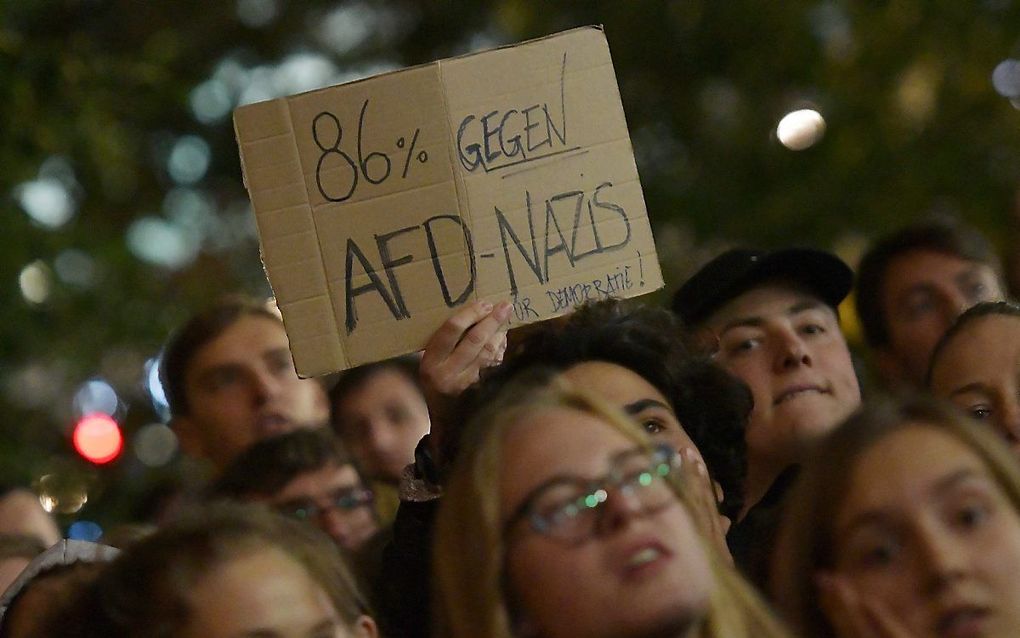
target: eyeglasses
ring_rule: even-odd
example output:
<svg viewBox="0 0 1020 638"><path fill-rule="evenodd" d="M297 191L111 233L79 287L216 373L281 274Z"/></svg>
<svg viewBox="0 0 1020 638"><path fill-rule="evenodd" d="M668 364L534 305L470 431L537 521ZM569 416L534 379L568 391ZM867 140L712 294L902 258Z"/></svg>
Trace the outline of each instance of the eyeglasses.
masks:
<svg viewBox="0 0 1020 638"><path fill-rule="evenodd" d="M319 502L307 501L286 503L279 506L278 509L285 514L301 520L311 520L317 518L327 511L334 509L344 512L349 512L373 503L374 495L372 491L366 488L356 487L358 488L344 488L329 495L325 505Z"/></svg>
<svg viewBox="0 0 1020 638"><path fill-rule="evenodd" d="M523 520L537 533L566 542L578 542L594 534L599 523L600 513L611 492L617 495L629 498L640 513L651 513L676 500L676 494L666 479L680 467L680 458L670 446L661 445L651 449L640 447L620 453L611 459L609 472L597 480L587 480L576 477L557 477L535 489L510 516L504 527L504 533L509 534L513 527Z"/></svg>

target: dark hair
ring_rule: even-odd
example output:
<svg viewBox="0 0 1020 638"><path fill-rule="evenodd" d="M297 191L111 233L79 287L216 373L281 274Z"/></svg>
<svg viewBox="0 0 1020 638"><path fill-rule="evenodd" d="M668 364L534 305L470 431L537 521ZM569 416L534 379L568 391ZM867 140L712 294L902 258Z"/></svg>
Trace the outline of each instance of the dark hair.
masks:
<svg viewBox="0 0 1020 638"><path fill-rule="evenodd" d="M886 346L889 341L887 310L883 305L884 286L889 266L892 261L905 253L922 250L944 254L989 266L1001 279L1001 264L989 241L977 230L952 219L939 219L908 226L880 240L867 250L860 262L857 273L856 292L856 309L866 342L872 347Z"/></svg>
<svg viewBox="0 0 1020 638"><path fill-rule="evenodd" d="M1010 301L986 301L974 305L959 316L940 339L933 350L925 380L925 386L931 388L932 376L938 357L951 340L970 323L979 318L994 315L1020 317L1020 304Z"/></svg>
<svg viewBox="0 0 1020 638"><path fill-rule="evenodd" d="M114 638L172 638L190 620L190 590L209 572L225 562L267 547L281 551L300 565L328 596L343 622L351 624L370 611L355 582L332 542L318 530L258 506L222 503L193 511L179 520L132 545L108 566L90 586L81 591L62 616L54 619L53 626L60 630L53 635Z"/></svg>
<svg viewBox="0 0 1020 638"><path fill-rule="evenodd" d="M192 317L171 336L165 347L161 357L159 376L172 416L188 415L189 404L186 391L185 376L192 360L199 350L222 334L226 329L242 318L248 316L265 318L282 324L281 319L262 302L243 296L234 295L226 297Z"/></svg>
<svg viewBox="0 0 1020 638"><path fill-rule="evenodd" d="M419 357L415 355L405 355L351 369L340 373L333 387L329 390L328 394L331 416L331 424L335 432L342 435L343 425L340 419L340 406L350 394L356 391L376 374L385 371L394 371L403 375L421 392L422 387L418 372L420 361Z"/></svg>
<svg viewBox="0 0 1020 638"><path fill-rule="evenodd" d="M785 614L786 618L801 635L823 638L837 635L818 603L815 579L818 570L832 569L834 557L833 535L835 519L850 489L853 470L864 454L884 438L905 428L920 425L949 435L980 457L1015 509L1020 510L1020 470L1013 455L995 435L963 415L952 406L926 396L896 400L879 400L870 402L823 441L810 457L786 501L772 562L771 597Z"/></svg>
<svg viewBox="0 0 1020 638"><path fill-rule="evenodd" d="M347 451L331 432L323 428L309 429L303 428L256 442L239 455L207 490L207 497L246 500L254 496L267 497L274 495L299 475L318 470L332 463L338 466L353 465L353 460Z"/></svg>
<svg viewBox="0 0 1020 638"><path fill-rule="evenodd" d="M682 328L675 316L668 310L644 306L629 309L620 301L612 299L584 305L563 319L529 326L529 332L509 347L501 366L465 397L459 422L466 423L474 409L491 399L507 381L525 370L541 367L562 371L585 361L600 361L619 365L638 374L666 397L683 427L699 450L712 476L723 488L725 499L720 508L723 514L733 517L742 509L746 459L745 428L754 401L746 386L707 358L693 354L681 338ZM443 456L453 458L456 449L450 449Z"/></svg>

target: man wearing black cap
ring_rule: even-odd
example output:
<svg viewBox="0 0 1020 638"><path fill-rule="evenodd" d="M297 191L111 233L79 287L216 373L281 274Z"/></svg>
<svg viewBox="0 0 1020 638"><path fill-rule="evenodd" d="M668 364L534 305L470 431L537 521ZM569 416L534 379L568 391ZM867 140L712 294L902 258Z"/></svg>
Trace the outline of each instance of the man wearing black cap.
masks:
<svg viewBox="0 0 1020 638"><path fill-rule="evenodd" d="M706 265L682 286L673 299L673 308L694 333L711 345L720 364L749 386L755 402L746 433L748 464L745 486L745 515L752 504L760 503L756 512L732 531L731 538L741 544L744 536L759 550L767 547L778 503L790 476L789 470L798 464L809 445L828 432L860 405L860 389L846 343L839 326L837 306L850 290L854 276L848 266L831 254L809 249L786 249L773 252L739 249L726 252ZM734 547L734 557L741 563L741 547ZM744 565L753 573L766 565ZM750 564L766 558L749 558Z"/></svg>

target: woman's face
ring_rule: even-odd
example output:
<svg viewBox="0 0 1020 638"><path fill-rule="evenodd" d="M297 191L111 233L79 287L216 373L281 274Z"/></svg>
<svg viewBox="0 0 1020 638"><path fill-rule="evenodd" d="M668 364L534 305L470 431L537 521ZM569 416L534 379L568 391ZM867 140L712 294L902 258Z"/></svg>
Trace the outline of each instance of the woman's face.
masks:
<svg viewBox="0 0 1020 638"><path fill-rule="evenodd" d="M528 517L512 519L526 501L536 504L531 511L547 515L545 520L552 522L550 505L576 503L569 497L572 487L610 477L633 476L647 455L626 453L636 449L634 442L597 417L575 410L551 408L535 413L511 429L505 442L500 499L501 520L510 524L506 531L506 567L510 592L525 634L536 633L547 638L652 635L676 629L678 634L705 614L713 582L708 556L685 509L660 478L649 478L647 485L610 483L604 491L579 492L601 501L589 513L592 525L574 538L557 537L555 532L539 533ZM556 524L559 531L571 523Z"/></svg>
<svg viewBox="0 0 1020 638"><path fill-rule="evenodd" d="M933 363L930 389L934 395L951 401L975 418L989 423L1004 437L1016 455L1020 456L1020 343L1020 317L994 314L971 320L945 345Z"/></svg>
<svg viewBox="0 0 1020 638"><path fill-rule="evenodd" d="M278 549L264 548L241 554L211 569L192 589L189 596L190 618L182 633L187 638L337 638L357 635L345 626L327 594L299 563Z"/></svg>
<svg viewBox="0 0 1020 638"><path fill-rule="evenodd" d="M889 434L864 453L850 474L850 490L836 517L834 539L836 573L847 578L859 594L882 602L915 637L1015 636L1020 623L1020 515L977 454L951 435L918 423Z"/></svg>

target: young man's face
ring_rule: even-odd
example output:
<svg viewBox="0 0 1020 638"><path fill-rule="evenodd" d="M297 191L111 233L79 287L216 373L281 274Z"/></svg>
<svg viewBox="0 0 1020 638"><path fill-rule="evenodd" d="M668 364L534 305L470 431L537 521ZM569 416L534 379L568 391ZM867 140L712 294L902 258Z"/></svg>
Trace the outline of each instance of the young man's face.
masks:
<svg viewBox="0 0 1020 638"><path fill-rule="evenodd" d="M857 408L860 402L860 391L848 349L834 311L817 298L790 285L779 283L767 283L735 297L708 319L705 325L719 340L718 362L749 386L754 399L754 407L748 424L747 441L750 460L769 459L772 464L789 464L799 459L805 446L828 432Z"/></svg>
<svg viewBox="0 0 1020 638"><path fill-rule="evenodd" d="M284 513L307 519L332 537L338 546L352 551L361 548L379 529L371 495L364 485L355 467L350 464L340 465L329 463L321 468L300 474L294 478L267 501Z"/></svg>
<svg viewBox="0 0 1020 638"><path fill-rule="evenodd" d="M426 402L419 388L407 375L396 368L383 368L373 373L335 405L335 418L341 438L367 476L372 479L398 484L404 468L414 460L414 448L430 428L430 419Z"/></svg>
<svg viewBox="0 0 1020 638"><path fill-rule="evenodd" d="M322 386L313 379L300 380L294 369L284 328L280 321L260 316L243 316L196 352L185 370L184 388L187 399L187 414L175 418L174 424L185 452L208 460L221 470L239 453L258 440L302 427L321 427L328 421L328 404Z"/></svg>
<svg viewBox="0 0 1020 638"><path fill-rule="evenodd" d="M994 270L984 263L969 261L944 253L921 249L907 252L892 259L886 267L880 302L884 311L888 343L879 350L877 362L887 380L904 382L922 388L933 349L941 337L963 311L979 302L1004 298L1004 292Z"/></svg>

